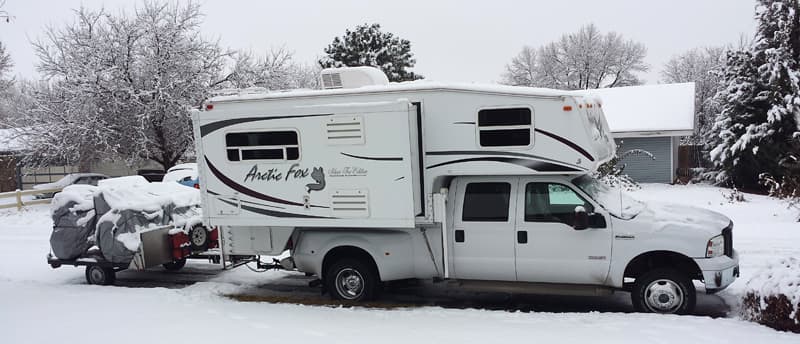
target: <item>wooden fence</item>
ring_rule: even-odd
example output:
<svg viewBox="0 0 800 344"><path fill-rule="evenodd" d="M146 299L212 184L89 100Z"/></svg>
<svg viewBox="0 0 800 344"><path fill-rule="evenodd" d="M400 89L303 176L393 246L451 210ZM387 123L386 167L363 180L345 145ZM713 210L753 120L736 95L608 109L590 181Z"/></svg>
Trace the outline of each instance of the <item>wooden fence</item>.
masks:
<svg viewBox="0 0 800 344"><path fill-rule="evenodd" d="M0 193L0 200L11 198L15 199L13 203L8 203L0 201L0 209L14 208L15 207L19 210L26 206L41 204L50 204L53 198L46 198L23 201L22 196L35 195L43 195L54 194L61 191L61 187L56 189L50 189L28 190L23 191L21 190Z"/></svg>

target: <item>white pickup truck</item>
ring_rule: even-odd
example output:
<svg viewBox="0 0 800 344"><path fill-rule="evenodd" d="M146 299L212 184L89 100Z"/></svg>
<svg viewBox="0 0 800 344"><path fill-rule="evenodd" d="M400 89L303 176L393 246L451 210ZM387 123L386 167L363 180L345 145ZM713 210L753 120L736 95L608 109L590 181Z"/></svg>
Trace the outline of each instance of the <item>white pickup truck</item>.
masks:
<svg viewBox="0 0 800 344"><path fill-rule="evenodd" d="M322 79L325 89L267 93L241 90L211 98L192 114L206 225L219 228L223 262L236 264L259 255L277 255L290 250L280 266L318 276L326 290L336 299L363 300L374 297L381 282L405 279L430 279L461 287L536 293L599 295L619 290L630 290L635 308L643 312L690 313L695 305L695 281L702 281L708 293L726 288L738 275L738 258L732 247L732 223L727 217L708 211L681 206L642 204L593 180L591 174L614 155L614 143L599 100L581 93L508 86L419 82L391 84L379 69L362 67L324 70Z"/></svg>

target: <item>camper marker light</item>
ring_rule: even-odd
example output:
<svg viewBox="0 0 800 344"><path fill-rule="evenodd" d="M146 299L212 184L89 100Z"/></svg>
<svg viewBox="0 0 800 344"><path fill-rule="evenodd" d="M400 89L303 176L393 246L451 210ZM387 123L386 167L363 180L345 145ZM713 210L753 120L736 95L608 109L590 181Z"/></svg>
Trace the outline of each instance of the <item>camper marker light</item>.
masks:
<svg viewBox="0 0 800 344"><path fill-rule="evenodd" d="M564 105L566 106L563 106L563 111L572 111L572 106L568 105Z"/></svg>
<svg viewBox="0 0 800 344"><path fill-rule="evenodd" d="M213 110L214 107L213 104L206 104L205 108L207 112L208 111Z"/></svg>

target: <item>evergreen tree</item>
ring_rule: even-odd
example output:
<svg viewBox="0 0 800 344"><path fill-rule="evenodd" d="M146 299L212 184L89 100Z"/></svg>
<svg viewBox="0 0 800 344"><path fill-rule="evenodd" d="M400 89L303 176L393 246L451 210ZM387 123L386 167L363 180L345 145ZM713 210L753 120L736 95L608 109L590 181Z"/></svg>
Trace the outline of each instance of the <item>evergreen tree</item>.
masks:
<svg viewBox="0 0 800 344"><path fill-rule="evenodd" d="M334 38L333 42L324 49L326 56L319 60L319 64L324 68L341 67L371 66L381 68L391 82L396 82L416 80L424 77L409 70L415 65L410 41L397 37L391 33L381 31L379 23L370 25L365 24L357 26L353 31L347 29L344 36Z"/></svg>
<svg viewBox="0 0 800 344"><path fill-rule="evenodd" d="M755 14L758 25L754 45L748 50L727 52L722 79L724 88L715 96L722 106L713 128L718 132L711 155L712 160L720 171L716 178L719 183L731 183L736 187L757 188L760 177L769 176L779 181L791 175L791 163L798 155L796 140L800 139L800 62L800 24L798 20L798 0L760 0Z"/></svg>

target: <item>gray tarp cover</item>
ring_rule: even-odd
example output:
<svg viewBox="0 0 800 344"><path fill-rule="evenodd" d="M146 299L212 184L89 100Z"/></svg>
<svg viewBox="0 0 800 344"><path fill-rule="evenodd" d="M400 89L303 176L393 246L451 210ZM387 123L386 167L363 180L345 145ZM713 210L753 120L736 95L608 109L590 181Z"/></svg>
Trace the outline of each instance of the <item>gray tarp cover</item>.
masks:
<svg viewBox="0 0 800 344"><path fill-rule="evenodd" d="M122 234L129 233L138 237L138 233L149 228L154 228L181 222L177 219L190 217L196 213L196 207L186 206L178 207L172 202L161 204L160 208L147 210L111 209L105 201L102 194L95 196L95 206L99 217L105 219L97 223L96 239L97 244L106 260L116 263L129 263L137 251L131 249L125 243L117 239ZM117 216L105 216L110 212Z"/></svg>
<svg viewBox="0 0 800 344"><path fill-rule="evenodd" d="M77 258L92 246L92 242L89 240L95 229L95 222L94 209L84 210L76 210L72 209L79 203L71 200L64 205L53 209L52 213L52 217L54 225L50 240L51 247L54 255L60 259L68 260Z"/></svg>
<svg viewBox="0 0 800 344"><path fill-rule="evenodd" d="M51 238L51 246L54 254L61 259L74 259L82 254L93 245L97 245L106 260L115 263L129 263L138 249L139 241L138 233L148 229L170 225L180 227L200 216L199 191L176 183L148 183L148 185L120 185L90 189L72 190L66 187L61 198L54 198L52 214L54 222L54 228ZM76 202L82 202L81 206L75 207Z"/></svg>

